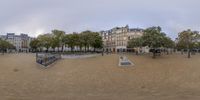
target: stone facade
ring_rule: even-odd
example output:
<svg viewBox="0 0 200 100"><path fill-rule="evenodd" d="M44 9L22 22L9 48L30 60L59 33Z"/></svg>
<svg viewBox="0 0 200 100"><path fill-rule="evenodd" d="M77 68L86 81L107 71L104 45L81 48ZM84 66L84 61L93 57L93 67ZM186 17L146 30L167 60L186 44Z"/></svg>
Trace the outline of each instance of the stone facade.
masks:
<svg viewBox="0 0 200 100"><path fill-rule="evenodd" d="M27 34L14 35L16 34L14 33L7 33L7 35L1 35L0 38L9 42L14 45L17 51L20 52L27 51L25 52L29 51L30 47L29 43L30 45L30 43L34 38L29 37Z"/></svg>
<svg viewBox="0 0 200 100"><path fill-rule="evenodd" d="M127 51L127 49L128 41L132 39L133 38L137 38L142 36L144 30L139 28L129 28L128 24L127 26L123 27L116 27L110 30L105 31L101 31L100 34L101 35L103 40L104 48L106 51L115 52L123 52Z"/></svg>

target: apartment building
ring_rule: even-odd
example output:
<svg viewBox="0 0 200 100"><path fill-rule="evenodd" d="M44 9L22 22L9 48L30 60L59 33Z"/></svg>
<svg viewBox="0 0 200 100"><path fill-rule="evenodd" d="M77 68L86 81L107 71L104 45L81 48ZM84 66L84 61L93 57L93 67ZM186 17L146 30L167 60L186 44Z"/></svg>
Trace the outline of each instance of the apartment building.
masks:
<svg viewBox="0 0 200 100"><path fill-rule="evenodd" d="M106 51L117 52L123 52L127 51L127 49L128 41L132 39L133 38L137 38L142 36L144 30L139 28L129 28L129 26L127 25L124 27L116 27L112 29L105 31L101 31L100 34L101 35L103 40L104 48Z"/></svg>
<svg viewBox="0 0 200 100"><path fill-rule="evenodd" d="M8 33L5 35L1 35L0 38L9 42L15 46L16 50L16 51L21 52L28 52L30 49L30 44L29 46L30 42L35 38L32 38L26 34L23 34L23 33L19 35L15 35L15 33Z"/></svg>

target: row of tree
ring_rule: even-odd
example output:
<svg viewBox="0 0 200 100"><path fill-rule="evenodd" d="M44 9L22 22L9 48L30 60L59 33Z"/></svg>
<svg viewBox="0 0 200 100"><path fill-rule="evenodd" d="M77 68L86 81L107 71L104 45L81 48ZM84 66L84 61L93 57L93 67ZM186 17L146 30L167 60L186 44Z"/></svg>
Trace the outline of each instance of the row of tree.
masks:
<svg viewBox="0 0 200 100"><path fill-rule="evenodd" d="M195 49L200 49L200 35L198 31L191 31L190 29L185 31L183 31L178 34L178 39L177 37L176 44L171 38L167 37L165 33L163 32L162 31L161 27L157 26L159 27L151 27L144 30L144 33L142 37L136 38L131 39L128 43L128 48L140 48L146 46L151 47L149 48L153 49L153 58L155 58L156 54L156 49L163 48L169 48L178 49L184 51L182 50L187 50L188 54L188 58L190 58L191 51Z"/></svg>
<svg viewBox="0 0 200 100"><path fill-rule="evenodd" d="M101 37L98 32L86 31L79 33L67 34L63 31L59 30L53 30L51 33L47 34L40 35L34 40L30 43L31 48L35 51L37 51L39 49L46 48L46 52L48 52L50 48L54 50L54 52L56 48L60 48L62 49L57 51L64 51L64 47L68 47L71 48L71 51L74 51L75 47L78 47L80 51L83 51L83 47L85 52L90 50L90 48L93 48L94 52L97 48L98 49L103 47L103 42Z"/></svg>
<svg viewBox="0 0 200 100"><path fill-rule="evenodd" d="M7 41L0 39L0 53L1 51L4 55L4 51L5 52L9 49L15 49L15 48L12 44Z"/></svg>

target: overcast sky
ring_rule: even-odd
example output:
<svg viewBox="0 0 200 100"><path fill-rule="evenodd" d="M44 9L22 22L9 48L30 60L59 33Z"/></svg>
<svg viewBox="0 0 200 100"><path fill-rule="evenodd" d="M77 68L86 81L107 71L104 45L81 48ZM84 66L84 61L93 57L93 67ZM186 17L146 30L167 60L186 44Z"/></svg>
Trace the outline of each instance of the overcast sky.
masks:
<svg viewBox="0 0 200 100"><path fill-rule="evenodd" d="M117 26L124 26L127 24L132 28L146 28L152 26L161 26L164 32L166 32L170 37L175 38L178 32L189 28L195 30L200 31L200 0L0 0L0 34L4 34L8 32L21 33L27 33L32 36L37 36L38 34L50 32L53 29L58 29L66 31L67 33L76 32L80 32L86 30L99 31L103 30L107 30Z"/></svg>

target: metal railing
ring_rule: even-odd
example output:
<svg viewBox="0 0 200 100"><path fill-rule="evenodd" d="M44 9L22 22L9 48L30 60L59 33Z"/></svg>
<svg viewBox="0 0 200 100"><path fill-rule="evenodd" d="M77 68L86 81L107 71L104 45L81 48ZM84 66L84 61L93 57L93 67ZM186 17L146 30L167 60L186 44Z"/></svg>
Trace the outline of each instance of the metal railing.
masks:
<svg viewBox="0 0 200 100"><path fill-rule="evenodd" d="M59 54L43 53L36 53L36 61L39 65L40 64L44 66L47 66L51 64L60 59L61 59L61 55Z"/></svg>

